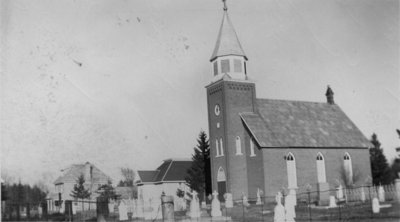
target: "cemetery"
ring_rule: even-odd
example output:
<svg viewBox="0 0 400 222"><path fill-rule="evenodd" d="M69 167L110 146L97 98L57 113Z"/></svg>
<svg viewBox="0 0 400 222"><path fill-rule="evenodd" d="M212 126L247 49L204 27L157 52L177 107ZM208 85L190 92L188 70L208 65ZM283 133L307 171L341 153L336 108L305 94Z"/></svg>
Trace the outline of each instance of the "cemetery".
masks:
<svg viewBox="0 0 400 222"><path fill-rule="evenodd" d="M223 0L223 15L216 43L210 61L212 74L206 87L209 141L203 130L205 150L195 147L195 154L203 152L201 162L194 162L198 156L193 155L191 159L167 158L155 170L140 170L117 186L113 185L111 178L92 163L74 164L62 170L63 174L54 181L54 188L38 201L16 196L19 201L2 201L2 221L88 221L107 222L160 221L246 221L285 222L308 221L373 221L392 222L400 220L400 180L394 175L390 182L382 184L374 181L370 149L381 147L368 140L348 116L335 102L333 89L328 85L325 92L326 102L291 101L267 98L256 98L256 83L248 75L248 58L244 51L228 14L227 1ZM207 178L194 186L190 177L196 177L196 172ZM202 166L193 170L196 164ZM207 148L208 156L204 154Z"/></svg>

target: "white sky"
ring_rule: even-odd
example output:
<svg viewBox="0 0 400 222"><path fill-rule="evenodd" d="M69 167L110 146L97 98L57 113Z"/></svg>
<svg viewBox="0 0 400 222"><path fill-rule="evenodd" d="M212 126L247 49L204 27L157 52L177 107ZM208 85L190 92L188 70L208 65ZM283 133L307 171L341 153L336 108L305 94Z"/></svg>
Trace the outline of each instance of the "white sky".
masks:
<svg viewBox="0 0 400 222"><path fill-rule="evenodd" d="M1 69L1 162L2 174L33 183L40 179L51 181L70 164L90 161L114 178L119 178L119 167L130 167L136 169L155 169L163 159L173 157L190 157L200 129L208 130L205 86L210 82L212 75L209 60L215 43L223 13L221 0L94 0L90 1L76 0L37 0L33 1L3 0L1 4ZM263 98L325 102L326 85L330 84L335 93L335 100L368 138L376 131L389 160L393 158L400 141L395 131L400 125L399 30L399 2L386 0L340 0L334 1L306 0L228 0L229 13L243 47L249 59L248 74L256 83L257 97Z"/></svg>

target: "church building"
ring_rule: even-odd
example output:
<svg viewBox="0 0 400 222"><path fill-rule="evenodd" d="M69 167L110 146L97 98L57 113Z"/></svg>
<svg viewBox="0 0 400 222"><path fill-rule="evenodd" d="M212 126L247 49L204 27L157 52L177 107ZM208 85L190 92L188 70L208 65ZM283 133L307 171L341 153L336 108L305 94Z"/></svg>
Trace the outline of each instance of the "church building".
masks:
<svg viewBox="0 0 400 222"><path fill-rule="evenodd" d="M207 98L211 156L212 189L218 192L222 201L224 193L232 193L234 201L245 195L250 198L256 198L257 190L262 190L265 196L272 196L283 189L295 189L297 193L305 191L308 186L315 191L325 191L334 189L340 184L345 187L352 185L364 185L371 177L371 172L368 148L372 146L369 141L334 101L333 92L329 85L325 95L327 99L327 103L280 100L257 98L255 83L249 79L246 66L248 59L240 43L228 14L227 8L224 1L223 16L215 47L210 60L212 67L211 83L206 86Z"/></svg>

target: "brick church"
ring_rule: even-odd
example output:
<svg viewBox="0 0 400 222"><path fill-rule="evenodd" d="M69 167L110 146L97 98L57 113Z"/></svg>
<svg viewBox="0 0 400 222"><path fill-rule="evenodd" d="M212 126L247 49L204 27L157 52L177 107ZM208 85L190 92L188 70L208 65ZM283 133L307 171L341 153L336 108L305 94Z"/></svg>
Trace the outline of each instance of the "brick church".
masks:
<svg viewBox="0 0 400 222"><path fill-rule="evenodd" d="M369 141L334 101L332 88L328 88L325 94L327 98L327 103L280 100L257 98L255 83L249 79L246 67L247 58L230 19L225 5L221 24L215 47L210 60L213 73L210 84L206 86L211 155L212 183L212 189L217 190L221 198L224 193L232 193L234 199L240 199L243 194L251 198L256 198L258 188L263 191L265 196L273 196L284 187L303 192L308 183L312 189L321 191L333 189L339 185L362 185L370 180L371 172L368 147L372 147Z"/></svg>

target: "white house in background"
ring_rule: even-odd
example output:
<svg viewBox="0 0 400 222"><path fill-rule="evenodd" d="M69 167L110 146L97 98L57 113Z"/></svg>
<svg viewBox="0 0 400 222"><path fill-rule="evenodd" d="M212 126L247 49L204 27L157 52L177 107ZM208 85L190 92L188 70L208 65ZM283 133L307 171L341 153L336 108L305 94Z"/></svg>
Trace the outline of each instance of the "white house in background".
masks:
<svg viewBox="0 0 400 222"><path fill-rule="evenodd" d="M74 185L77 184L78 177L83 174L85 178L85 188L90 190L91 194L90 201L95 201L98 196L96 192L101 185L109 183L107 181L112 179L104 173L94 165L88 162L82 164L74 164L67 168L62 170L63 174L54 181L55 188L48 195L47 200L48 208L48 212L64 212L65 208L65 200L75 200L71 195L72 190L74 189ZM59 206L58 201L62 199L61 206ZM95 204L92 204L91 207L95 207ZM81 209L81 207L78 207L77 210Z"/></svg>
<svg viewBox="0 0 400 222"><path fill-rule="evenodd" d="M190 189L186 184L185 179L188 169L191 167L192 161L191 159L167 159L155 170L140 170L137 174L139 178L136 184L138 188L138 199L146 201L153 200L158 201L160 198L163 192L167 195L174 196L175 211L177 207L181 204L177 195L176 194L178 188L186 192Z"/></svg>

